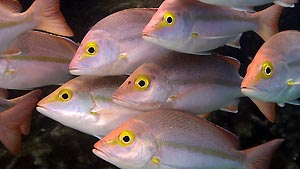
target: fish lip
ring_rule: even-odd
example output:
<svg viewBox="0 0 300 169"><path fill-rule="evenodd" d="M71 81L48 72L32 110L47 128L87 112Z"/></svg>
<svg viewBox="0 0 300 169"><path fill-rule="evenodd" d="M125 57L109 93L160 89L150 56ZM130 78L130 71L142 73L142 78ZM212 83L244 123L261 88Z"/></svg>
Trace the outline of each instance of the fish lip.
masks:
<svg viewBox="0 0 300 169"><path fill-rule="evenodd" d="M113 95L112 96L113 102L120 105L127 107L130 107L129 103L123 99L117 97ZM138 104L136 103L133 101L134 102L129 102L134 105L134 106Z"/></svg>
<svg viewBox="0 0 300 169"><path fill-rule="evenodd" d="M102 150L94 146L93 150L92 151L95 155L107 161L110 161L109 158L108 154Z"/></svg>
<svg viewBox="0 0 300 169"><path fill-rule="evenodd" d="M36 108L37 111L42 114L46 116L53 114L53 113L52 109L51 111L45 107L41 106L38 105Z"/></svg>
<svg viewBox="0 0 300 169"><path fill-rule="evenodd" d="M85 75L86 73L85 74L86 71L82 69L76 68L70 68L69 71L72 75Z"/></svg>

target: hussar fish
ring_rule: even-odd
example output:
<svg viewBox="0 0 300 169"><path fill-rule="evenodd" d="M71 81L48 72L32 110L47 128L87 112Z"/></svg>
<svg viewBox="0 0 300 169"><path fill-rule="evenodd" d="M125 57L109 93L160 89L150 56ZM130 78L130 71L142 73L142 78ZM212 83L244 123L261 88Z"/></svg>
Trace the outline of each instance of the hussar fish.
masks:
<svg viewBox="0 0 300 169"><path fill-rule="evenodd" d="M276 139L258 146L244 150L238 150L236 145L238 142L231 133L205 120L186 113L173 110L156 110L158 111L147 112L130 119L99 141L94 146L93 153L99 157L123 169L214 169L267 169L269 165L273 152L278 148L284 139Z"/></svg>
<svg viewBox="0 0 300 169"><path fill-rule="evenodd" d="M219 109L226 110L232 112L237 112L238 98L243 96L240 89L240 86L242 79L238 73L240 64L236 59L229 57L217 55L213 55L206 57L200 57L189 54L183 54L174 52L174 54L151 61L145 63L136 69L121 86L117 89L113 95L114 102L132 108L145 111L148 110L154 110L160 108L176 109L198 114L207 113Z"/></svg>
<svg viewBox="0 0 300 169"><path fill-rule="evenodd" d="M281 106L282 106L286 103L297 105L300 105L299 99L297 100L300 96L300 71L299 67L300 59L300 31L289 30L288 31L284 31L277 34L264 43L258 51L253 60L248 66L246 75L241 85L242 91L245 95L251 98L256 99L262 100L268 102L274 102Z"/></svg>
<svg viewBox="0 0 300 169"><path fill-rule="evenodd" d="M101 137L105 135L117 127L126 120L140 113L140 111L133 110L116 104L112 101L112 93L125 81L127 76L107 76L103 77L93 76L81 76L71 80L63 85L48 96L41 100L38 104L37 110L44 115L63 124L64 125L94 136Z"/></svg>
<svg viewBox="0 0 300 169"><path fill-rule="evenodd" d="M70 28L67 24L60 10L59 0L36 0L26 12L20 13L12 11L7 5L0 5L0 52L2 52L8 47L12 40L13 40L23 33L29 30L33 29L37 29L57 34L67 36L74 36Z"/></svg>
<svg viewBox="0 0 300 169"><path fill-rule="evenodd" d="M91 28L84 38L73 59L69 66L71 74L78 75L99 75L103 76L108 75L122 75L131 73L140 65L145 62L154 58L157 58L169 51L169 50L154 44L147 42L142 39L142 31L153 15L158 9L146 8L137 8L135 9L128 9L117 12L101 20Z"/></svg>
<svg viewBox="0 0 300 169"><path fill-rule="evenodd" d="M0 87L7 89L29 89L31 88L54 84L61 84L73 78L69 72L68 66L76 51L78 46L77 44L68 39L46 33L34 31L28 31L17 38L10 46L6 52L0 55Z"/></svg>
<svg viewBox="0 0 300 169"><path fill-rule="evenodd" d="M198 1L209 4L215 5L226 6L235 8L240 9L246 9L250 7L263 5L266 4L271 3L275 3L281 6L286 7L292 7L296 6L294 4L298 2L298 0L198 0Z"/></svg>
<svg viewBox="0 0 300 169"><path fill-rule="evenodd" d="M274 34L278 32L278 22L282 9L279 5L274 5L262 11L255 13L251 13L243 11L239 11L229 8L202 3L196 0L165 0L161 5L150 21L143 30L143 38L147 41L164 47L173 50L185 53L198 54L229 44L229 45L239 47L239 39L243 32L254 30L256 32L265 40Z"/></svg>
<svg viewBox="0 0 300 169"><path fill-rule="evenodd" d="M15 154L15 155L19 153L21 149L21 134L25 135L29 134L31 121L31 116L32 112L35 107L39 97L41 94L41 90L35 90L23 96L23 98L16 103L13 101L10 102L12 107L11 107L4 111L0 113L0 140L5 147L13 154Z"/></svg>

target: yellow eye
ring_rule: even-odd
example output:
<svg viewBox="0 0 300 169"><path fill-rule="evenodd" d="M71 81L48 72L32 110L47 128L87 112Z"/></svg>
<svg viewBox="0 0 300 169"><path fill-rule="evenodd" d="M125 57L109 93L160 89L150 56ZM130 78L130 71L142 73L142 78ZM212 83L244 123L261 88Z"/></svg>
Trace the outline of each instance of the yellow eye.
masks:
<svg viewBox="0 0 300 169"><path fill-rule="evenodd" d="M135 79L135 89L140 90L146 90L149 86L150 82L150 78L148 76L144 75L141 75Z"/></svg>
<svg viewBox="0 0 300 169"><path fill-rule="evenodd" d="M122 131L119 136L118 139L118 143L122 146L128 146L132 144L135 138L135 136L133 132L132 131L124 130L126 131Z"/></svg>
<svg viewBox="0 0 300 169"><path fill-rule="evenodd" d="M167 26L173 26L174 25L176 21L176 17L174 13L170 12L166 12L163 17L163 22L164 24L162 25Z"/></svg>
<svg viewBox="0 0 300 169"><path fill-rule="evenodd" d="M262 66L262 71L261 69L263 77L266 78L271 78L273 73L273 64L271 62L267 61L265 61Z"/></svg>
<svg viewBox="0 0 300 169"><path fill-rule="evenodd" d="M64 89L60 91L58 95L59 101L63 102L67 102L67 101L71 100L73 94L71 90L69 89Z"/></svg>
<svg viewBox="0 0 300 169"><path fill-rule="evenodd" d="M85 51L84 56L95 56L98 52L98 47L97 43L93 42L88 42L85 47L84 53Z"/></svg>

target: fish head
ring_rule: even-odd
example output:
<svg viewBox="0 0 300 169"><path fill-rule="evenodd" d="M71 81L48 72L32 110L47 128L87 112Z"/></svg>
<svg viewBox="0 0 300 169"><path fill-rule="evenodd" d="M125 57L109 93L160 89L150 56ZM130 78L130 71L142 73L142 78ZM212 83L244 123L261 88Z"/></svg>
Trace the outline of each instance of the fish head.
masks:
<svg viewBox="0 0 300 169"><path fill-rule="evenodd" d="M172 88L167 78L162 70L154 64L150 63L145 63L136 69L125 81L113 94L112 96L115 103L131 108L138 110L147 111L159 108L169 97Z"/></svg>
<svg viewBox="0 0 300 169"><path fill-rule="evenodd" d="M172 50L175 46L179 46L184 43L190 38L190 34L192 27L192 25L188 18L190 17L189 12L184 3L180 0L165 0L161 5L158 10L153 16L149 23L145 27L142 33L143 39L147 41L164 47Z"/></svg>
<svg viewBox="0 0 300 169"><path fill-rule="evenodd" d="M108 134L94 145L93 153L99 157L121 168L143 168L151 159L157 150L157 146L155 138L152 134L149 126L144 122L140 120L134 119L130 119L119 127L114 130Z"/></svg>
<svg viewBox="0 0 300 169"><path fill-rule="evenodd" d="M274 50L259 50L253 60L249 65L247 69L247 72L243 80L241 85L241 89L242 93L250 98L253 98L268 102L277 102L285 91L289 88L288 83L287 85L289 74L289 70L288 66L285 61L278 59L280 54Z"/></svg>
<svg viewBox="0 0 300 169"><path fill-rule="evenodd" d="M112 68L114 63L122 59L120 56L120 49L118 44L110 35L110 34L102 30L90 30L84 38L69 66L70 73L74 75L111 75L110 72Z"/></svg>
<svg viewBox="0 0 300 169"><path fill-rule="evenodd" d="M92 110L91 110L95 105L92 97L90 93L86 91L86 86L82 83L84 82L74 81L78 83L75 83L71 80L41 100L38 104L37 110L44 115L65 125L73 128L78 129L77 125L82 122L83 123L87 116L89 116Z"/></svg>

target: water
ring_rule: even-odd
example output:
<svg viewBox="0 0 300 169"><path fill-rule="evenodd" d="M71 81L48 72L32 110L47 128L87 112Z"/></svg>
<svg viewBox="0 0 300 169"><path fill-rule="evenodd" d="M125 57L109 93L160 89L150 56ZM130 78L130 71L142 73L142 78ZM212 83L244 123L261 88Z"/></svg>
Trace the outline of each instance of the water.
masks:
<svg viewBox="0 0 300 169"><path fill-rule="evenodd" d="M31 133L27 136L23 138L23 150L21 154L16 157L7 152L2 145L0 148L0 169L88 169L92 168L103 169L111 169L118 168L95 156L91 151L94 144L98 139L66 127L42 115L35 111L33 114ZM241 148L244 149L258 145L275 138L285 138L286 140L280 148L278 152L274 154L274 157L271 163L271 169L298 169L300 164L299 153L300 155L300 148L299 144L300 140L300 106L287 105L283 108L277 107L277 118L274 124L268 122L251 101L246 98L242 98L240 104L239 113L233 114L220 111L212 114L209 120L231 131L240 137ZM73 30L75 35L72 39L79 43L92 26L102 18L114 12L124 9L134 7L158 7L162 0L125 0L121 1L117 0L104 1L98 0L61 0L61 5L62 11L67 21ZM261 38L251 31L243 34L241 41L241 50L234 49L229 47L223 47L216 50L222 54L232 56L240 60L241 64L240 75L245 75L247 66L251 61L247 58L252 58L263 42ZM280 31L291 29L300 30L300 5L292 9L288 8L284 9L279 24ZM45 96L58 87L55 86L42 87ZM10 96L20 96L24 92L10 90ZM31 0L20 0L26 9L33 1Z"/></svg>

